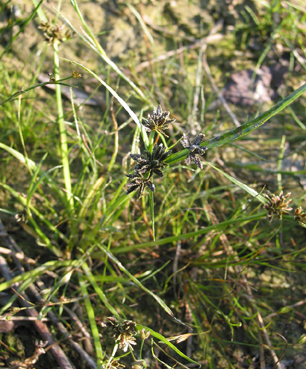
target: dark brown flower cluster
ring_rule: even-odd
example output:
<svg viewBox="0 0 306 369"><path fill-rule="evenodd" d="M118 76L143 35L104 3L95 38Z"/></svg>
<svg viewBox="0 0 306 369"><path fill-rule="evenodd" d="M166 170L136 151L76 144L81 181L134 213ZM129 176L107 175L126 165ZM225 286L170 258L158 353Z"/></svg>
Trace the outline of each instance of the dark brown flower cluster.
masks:
<svg viewBox="0 0 306 369"><path fill-rule="evenodd" d="M125 352L129 350L133 350L133 347L130 345L136 345L136 341L134 336L135 336L137 332L136 327L136 323L132 321L126 320L121 321L113 317L107 317L106 321L102 322L102 327L107 328L108 333L111 337L115 339L116 343L118 343L120 348Z"/></svg>
<svg viewBox="0 0 306 369"><path fill-rule="evenodd" d="M292 193L288 193L285 197L282 190L279 195L271 194L264 194L264 196L268 201L268 202L265 206L268 212L268 218L271 223L272 220L274 215L277 215L280 220L282 219L283 214L289 214L289 212L293 209L288 205L291 203L292 199L288 199Z"/></svg>
<svg viewBox="0 0 306 369"><path fill-rule="evenodd" d="M143 154L131 154L130 156L136 163L133 174L126 174L130 181L127 185L128 188L126 193L129 194L135 191L138 191L138 199L142 194L146 186L153 192L155 192L155 187L152 181L152 177L155 173L158 177L163 177L163 170L166 165L165 160L172 154L172 150L166 150L163 144L158 145L156 144L152 152L147 151ZM156 132L161 135L168 137L164 132L175 119L169 119L170 113L169 111L162 111L161 105L158 105L157 110L153 109L152 113L148 115L148 119L143 118L142 125L147 132ZM204 138L204 134L197 135L192 142L190 140L187 134L184 134L182 141L183 146L189 151L186 161L187 164L194 163L201 169L203 168L199 155L204 155L208 148L205 146L200 146Z"/></svg>
<svg viewBox="0 0 306 369"><path fill-rule="evenodd" d="M176 120L174 119L168 119L170 115L170 112L168 111L163 112L161 107L162 106L158 105L157 110L153 109L152 113L148 115L148 119L143 118L142 120L142 124L147 132L155 131L160 134L165 136L168 137L163 131L169 129L169 124L174 122Z"/></svg>
<svg viewBox="0 0 306 369"><path fill-rule="evenodd" d="M163 170L167 164L164 162L169 155L171 155L172 151L166 151L162 143L155 146L151 154L147 149L144 154L130 154L130 156L136 163L134 170L134 174L129 174L125 175L131 180L127 185L128 189L126 193L128 194L134 191L138 191L138 198L142 195L144 188L147 187L153 192L155 192L155 187L151 180L154 174L160 177L164 177Z"/></svg>

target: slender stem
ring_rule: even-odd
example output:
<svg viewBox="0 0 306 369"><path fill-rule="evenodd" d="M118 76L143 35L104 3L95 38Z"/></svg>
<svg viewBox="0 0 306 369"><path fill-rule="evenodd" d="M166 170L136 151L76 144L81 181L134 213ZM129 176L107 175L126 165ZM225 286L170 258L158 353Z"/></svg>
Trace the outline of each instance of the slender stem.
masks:
<svg viewBox="0 0 306 369"><path fill-rule="evenodd" d="M157 143L159 138L159 133L155 142L154 140L155 136L155 132L153 131L152 131L149 137L149 147L147 148L151 154L152 152L154 147Z"/></svg>
<svg viewBox="0 0 306 369"><path fill-rule="evenodd" d="M152 227L153 241L155 241L155 222L154 205L154 193L151 191L149 191L149 197L150 209L151 215Z"/></svg>
<svg viewBox="0 0 306 369"><path fill-rule="evenodd" d="M118 153L119 143L118 125L116 119L113 108L113 106L114 96L111 101L111 107L110 109L113 123L114 127L115 135L114 144L114 148L111 160L110 161L108 168L108 172L110 173L114 163L115 163L116 158Z"/></svg>
<svg viewBox="0 0 306 369"><path fill-rule="evenodd" d="M277 177L278 191L280 192L282 189L282 172L281 174L282 165L284 157L285 148L286 136L284 135L283 134L281 142L279 156L278 154L277 168L278 174L277 172Z"/></svg>
<svg viewBox="0 0 306 369"><path fill-rule="evenodd" d="M64 121L64 116L62 100L61 91L61 86L58 84L55 85L56 96L58 115L58 120L60 132L61 147L61 151L63 170L64 178L66 193L70 208L70 211L73 207L73 200L71 188L71 182L68 152L67 136L66 129ZM59 68L58 43L55 42L53 45L54 55L54 76L55 80L60 80Z"/></svg>
<svg viewBox="0 0 306 369"><path fill-rule="evenodd" d="M111 363L115 356L118 349L119 345L116 343L113 349L113 351L108 361L106 368L107 369L109 368Z"/></svg>

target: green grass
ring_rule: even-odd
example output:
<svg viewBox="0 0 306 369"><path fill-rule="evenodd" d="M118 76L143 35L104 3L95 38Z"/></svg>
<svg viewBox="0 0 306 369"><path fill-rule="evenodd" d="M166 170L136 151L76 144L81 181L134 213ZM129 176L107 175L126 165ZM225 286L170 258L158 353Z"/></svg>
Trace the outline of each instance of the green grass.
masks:
<svg viewBox="0 0 306 369"><path fill-rule="evenodd" d="M303 349L305 242L305 217L295 222L294 209L305 206L305 85L303 79L305 37L302 26L306 16L302 4L276 2L274 7L263 2L222 11L212 3L204 10L197 3L180 1L177 9L160 2L143 6L119 2L118 9L106 10L93 3L91 13L84 4L73 0L70 4L51 3L54 9L28 3L20 19L5 19L6 5L0 9L4 19L0 25L0 134L0 177L1 221L31 262L20 260L26 271L19 270L11 280L0 280L0 290L10 296L1 309L1 315L13 316L18 297L33 284L43 294L44 304L30 300L42 319L52 310L74 339L80 328L66 316L75 307L85 330L89 331L89 344L82 346L93 359L97 368L114 368L119 362L128 367L149 367L259 368L259 361L279 368L278 358L305 360ZM216 96L202 67L202 54L197 47L153 63L154 58L208 35L215 25L215 19L224 18L226 23L220 31L222 40L207 45L205 52L215 82L220 90L230 75L238 70L272 65L283 59L289 66L277 99L270 103L246 107L229 105L242 125L237 128L223 107L210 111L209 104ZM152 180L156 188L154 195L147 186L139 200L134 192L126 194L128 179L125 175L133 172L134 164L129 155L153 151L153 145L161 143L174 152L166 158L162 178L145 172L144 180ZM169 137L146 132L141 122L159 103L175 120L166 132ZM208 147L200 169L193 163L188 166L185 161L189 152L180 142L184 132L194 139L194 131L207 135L201 145ZM272 202L266 194L267 189L276 194L292 192L291 212L269 222L265 206ZM62 96L64 87L88 89L99 102L98 106L78 106L71 90L70 102ZM68 346L58 330L48 322L50 330L76 368L91 367ZM112 46L113 37L123 26L136 37L134 46L123 48L120 37ZM4 365L9 366L8 343L8 334L2 334L0 352ZM97 26L98 11L106 11L115 23ZM56 28L53 23L38 29L39 24L49 18L49 13L55 16L48 21L66 24L65 28ZM3 254L11 270L22 267L13 257ZM53 70L49 82L39 82L38 75ZM24 57L19 48L31 43L31 51ZM29 328L33 353L36 333ZM158 30L145 21L147 16L155 26L162 25ZM146 60L152 61L146 68L138 67ZM17 295L9 287L18 282ZM43 354L35 366L43 367ZM5 238L0 237L0 246L6 248ZM43 32L48 33L49 45L43 39ZM201 10L207 19L196 19ZM107 330L115 335L116 340L106 334ZM45 89L47 85L55 87L55 91ZM77 74L83 74L81 79L72 78ZM116 45L124 50L117 54ZM48 288L41 289L42 280Z"/></svg>

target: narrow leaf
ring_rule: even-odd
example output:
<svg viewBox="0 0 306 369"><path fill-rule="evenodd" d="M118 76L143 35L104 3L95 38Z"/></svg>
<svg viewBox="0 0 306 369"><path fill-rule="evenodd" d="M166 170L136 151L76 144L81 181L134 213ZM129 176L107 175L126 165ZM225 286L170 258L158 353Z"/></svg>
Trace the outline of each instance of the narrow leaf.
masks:
<svg viewBox="0 0 306 369"><path fill-rule="evenodd" d="M89 281L92 285L95 291L98 295L103 303L108 309L112 314L118 318L120 318L119 314L117 312L108 301L105 295L101 289L96 282L94 277L90 271L90 270L86 262L83 262L82 267L85 273L85 274Z"/></svg>
<svg viewBox="0 0 306 369"><path fill-rule="evenodd" d="M232 182L237 185L242 189L247 192L252 196L254 197L264 204L268 203L267 202L267 198L266 200L265 197L261 195L256 191L248 186L244 184L230 175L218 168L207 162L204 162L203 165L206 165L211 167L216 170L231 181Z"/></svg>
<svg viewBox="0 0 306 369"><path fill-rule="evenodd" d="M134 121L141 130L143 131L142 134L146 147L149 143L147 135L144 129L135 113L134 113L123 99L105 82L97 75L92 71L86 67L79 63L69 60L70 59L60 58L73 64L78 66L86 71L96 78L118 101L123 108L124 108Z"/></svg>

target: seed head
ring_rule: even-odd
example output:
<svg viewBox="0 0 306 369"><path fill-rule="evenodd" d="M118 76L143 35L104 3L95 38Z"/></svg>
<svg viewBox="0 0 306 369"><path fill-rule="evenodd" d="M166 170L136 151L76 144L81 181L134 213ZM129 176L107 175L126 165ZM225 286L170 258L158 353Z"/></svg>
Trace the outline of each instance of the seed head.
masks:
<svg viewBox="0 0 306 369"><path fill-rule="evenodd" d="M150 336L150 331L145 332L145 328L144 327L141 331L141 337L144 341L145 340Z"/></svg>
<svg viewBox="0 0 306 369"><path fill-rule="evenodd" d="M140 173L135 172L135 174L129 174L125 175L129 178L130 178L130 182L127 185L128 189L125 194L129 194L135 191L138 191L137 196L138 200L140 198L145 188L146 187L147 187L153 192L155 192L155 187L150 178L144 178L142 174Z"/></svg>
<svg viewBox="0 0 306 369"><path fill-rule="evenodd" d="M77 71L73 71L72 73L72 77L76 79L82 78L82 74L81 74Z"/></svg>
<svg viewBox="0 0 306 369"><path fill-rule="evenodd" d="M166 111L162 112L162 109L160 105L158 105L157 110L153 109L152 113L148 115L148 119L143 118L142 120L142 124L147 132L155 131L167 137L168 137L163 131L167 129L169 129L169 124L175 121L175 119L168 119L170 115L170 111Z"/></svg>
<svg viewBox="0 0 306 369"><path fill-rule="evenodd" d="M129 350L133 350L132 345L136 345L136 340L134 336L137 334L136 323L132 321L126 320L121 321L113 317L107 317L106 321L102 322L102 327L107 328L108 334L115 339L116 343L118 343L120 348L125 352Z"/></svg>
<svg viewBox="0 0 306 369"><path fill-rule="evenodd" d="M152 152L146 151L144 155L140 154L130 154L130 157L137 162L134 168L134 172L142 174L149 172L150 173L149 177L151 177L153 173L162 178L165 175L161 172L167 164L163 161L173 152L170 150L166 152L163 144L155 146Z"/></svg>
<svg viewBox="0 0 306 369"><path fill-rule="evenodd" d="M196 136L192 142L191 143L188 136L189 135L184 133L181 142L184 148L188 149L189 153L186 159L186 164L188 165L192 162L193 162L201 169L203 169L203 166L199 157L199 155L204 155L208 148L208 147L204 146L200 146L205 136L204 134L200 134Z"/></svg>
<svg viewBox="0 0 306 369"><path fill-rule="evenodd" d="M58 44L67 40L73 37L73 33L72 31L68 29L64 30L64 25L62 26L57 25L59 24L54 24L49 21L45 21L47 22L42 22L38 28L42 30L45 37L45 40L50 44Z"/></svg>
<svg viewBox="0 0 306 369"><path fill-rule="evenodd" d="M271 223L272 220L274 215L277 215L280 220L282 219L283 214L289 214L289 212L293 209L287 205L291 204L292 199L286 200L290 197L291 193L288 193L285 197L282 190L278 196L274 194L264 194L264 196L268 201L268 202L265 206L268 212L268 218Z"/></svg>

